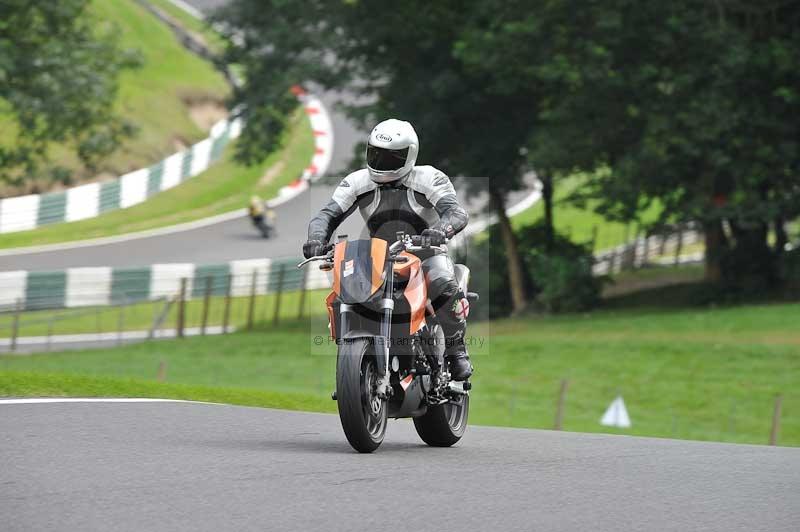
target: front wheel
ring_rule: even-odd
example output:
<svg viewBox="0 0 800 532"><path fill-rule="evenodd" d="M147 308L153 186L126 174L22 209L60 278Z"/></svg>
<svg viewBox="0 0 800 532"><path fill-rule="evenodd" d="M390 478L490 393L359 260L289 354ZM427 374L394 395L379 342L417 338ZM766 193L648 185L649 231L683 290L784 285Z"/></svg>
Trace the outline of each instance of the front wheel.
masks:
<svg viewBox="0 0 800 532"><path fill-rule="evenodd" d="M424 415L413 419L416 431L422 440L430 446L439 447L449 447L458 442L464 435L467 425L469 406L469 395L461 395L454 401L430 407Z"/></svg>
<svg viewBox="0 0 800 532"><path fill-rule="evenodd" d="M338 409L341 423L347 440L356 451L369 454L379 447L383 440L386 431L388 412L386 401L377 396L376 389L379 378L376 359L373 355L371 345L367 339L357 339L339 344L337 363L337 384L336 389Z"/></svg>

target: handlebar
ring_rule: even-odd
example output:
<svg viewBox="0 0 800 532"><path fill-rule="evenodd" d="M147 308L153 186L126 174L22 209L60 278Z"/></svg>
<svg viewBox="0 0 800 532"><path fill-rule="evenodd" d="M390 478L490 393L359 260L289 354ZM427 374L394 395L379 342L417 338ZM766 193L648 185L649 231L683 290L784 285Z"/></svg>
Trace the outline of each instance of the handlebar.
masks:
<svg viewBox="0 0 800 532"><path fill-rule="evenodd" d="M432 245L429 237L425 237L421 235L406 235L402 240L398 240L391 244L389 248L389 252L390 256L395 256L403 251L412 251L435 250L443 252L447 250L442 246ZM322 261L333 262L333 254L334 244L329 244L324 247L326 254L311 257L304 260L296 266L301 268L311 262L318 261Z"/></svg>
<svg viewBox="0 0 800 532"><path fill-rule="evenodd" d="M430 249L441 251L445 251L445 248L441 246L431 244L430 239L431 238L420 235L411 235L407 237L407 241L411 245L406 245L406 250L411 251L431 250Z"/></svg>

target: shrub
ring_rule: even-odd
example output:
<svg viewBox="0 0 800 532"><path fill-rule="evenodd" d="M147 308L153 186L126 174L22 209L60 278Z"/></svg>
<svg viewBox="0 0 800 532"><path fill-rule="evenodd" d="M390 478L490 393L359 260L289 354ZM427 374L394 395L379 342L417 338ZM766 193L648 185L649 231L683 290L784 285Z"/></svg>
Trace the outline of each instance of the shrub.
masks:
<svg viewBox="0 0 800 532"><path fill-rule="evenodd" d="M788 290L794 293L800 293L800 246L784 253L781 258L779 266L781 279L783 280Z"/></svg>
<svg viewBox="0 0 800 532"><path fill-rule="evenodd" d="M572 242L564 235L556 234L552 251L545 250L545 229L539 224L523 228L518 233L519 249L523 259L526 273L526 290L529 300L533 301L534 307L547 312L566 312L588 310L599 302L602 286L606 279L592 276L593 256L588 246ZM509 314L511 307L508 278L507 261L497 225L488 228L488 238L473 243L466 261L472 272L471 289L480 293L481 299L473 308L473 317L479 319L502 317Z"/></svg>
<svg viewBox="0 0 800 532"><path fill-rule="evenodd" d="M594 259L589 246L573 242L563 235L557 233L554 237L553 249L548 251L545 247L545 229L541 224L524 228L520 233L520 242L534 294L536 305L542 310L553 313L582 311L592 308L598 304L602 287L607 278L593 276L592 269Z"/></svg>
<svg viewBox="0 0 800 532"><path fill-rule="evenodd" d="M577 259L558 255L550 255L542 253L533 253L530 259L532 275L540 289L534 301L545 311L554 313L561 312L572 312L586 310L596 305L600 298L601 280L592 276L592 261L591 257L584 256Z"/></svg>

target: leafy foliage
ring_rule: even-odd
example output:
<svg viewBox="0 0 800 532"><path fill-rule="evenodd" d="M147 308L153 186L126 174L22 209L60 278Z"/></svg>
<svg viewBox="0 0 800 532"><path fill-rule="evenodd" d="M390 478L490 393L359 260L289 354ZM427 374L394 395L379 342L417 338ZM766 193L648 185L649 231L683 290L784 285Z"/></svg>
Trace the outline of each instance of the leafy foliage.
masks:
<svg viewBox="0 0 800 532"><path fill-rule="evenodd" d="M525 285L528 297L534 300L537 309L550 313L573 312L591 309L599 303L602 288L607 279L592 275L593 256L589 245L576 244L564 235L555 232L551 245L546 240L548 229L544 224L540 223L520 229L518 236L526 271ZM491 243L498 237L499 227L493 225L489 230L489 238L476 243L477 248L473 249L469 256L480 259L467 263L471 269L471 287L481 295L481 299L472 313L479 319L506 317L511 311L511 302L509 297L507 269L504 249Z"/></svg>
<svg viewBox="0 0 800 532"><path fill-rule="evenodd" d="M645 2L618 0L591 3L555 0L532 6L525 2L503 2L507 8L494 11L483 21L477 20L461 44L459 53L476 69L493 78L497 90L527 89L531 103L529 112L539 127L530 138L530 154L535 167L558 173L606 168L584 193L600 199L600 212L617 219L634 219L655 200L664 207L661 222L695 220L705 224L712 278L734 280L753 274L753 263L766 283L775 280L775 259L783 249L782 237L771 251L766 240L771 227L780 236L784 223L800 214L800 121L788 117L800 116L800 32L800 4L794 2L693 1ZM736 257L759 257L741 263Z"/></svg>
<svg viewBox="0 0 800 532"><path fill-rule="evenodd" d="M235 103L248 106L243 110L248 119L241 156L248 159L254 152L267 149L291 102L288 89L300 80L312 80L330 88L345 89L361 97L344 106L363 127L393 115L413 122L421 140L420 159L443 167L452 174L491 176L495 187L505 192L519 187L520 169L525 160L520 151L527 135L528 118L511 110L523 108L526 102L514 94L502 94L485 90L486 80L482 73L471 72L454 53L459 34L481 2L457 2L452 0L433 3L420 0L393 4L390 8L384 4L368 2L307 2L300 4L281 1L236 0L216 17L227 27L233 45L228 50L227 60L244 65L248 82L234 97Z"/></svg>
<svg viewBox="0 0 800 532"><path fill-rule="evenodd" d="M455 53L462 31L482 5L479 0L407 1L390 5L374 2L303 2L236 0L216 16L231 41L225 60L242 65L246 72L246 84L234 94L234 105L241 104L247 123L238 153L242 160L251 161L272 147L292 104L288 89L300 80L309 80L357 96L344 107L365 130L384 118L395 117L413 122L421 141L419 164L434 164L450 175L489 176L490 207L500 215L504 212L506 194L521 187L527 160L523 149L531 127L530 118L522 111L528 104L527 93L491 91L487 86L490 80L481 72L469 68ZM521 296L519 265L509 224L500 216L509 229L501 236L506 248L510 250L512 289ZM465 181L469 191L486 192L485 179ZM515 306L523 306L522 297L515 297Z"/></svg>
<svg viewBox="0 0 800 532"><path fill-rule="evenodd" d="M701 221L706 232L707 278L734 286L756 276L767 286L781 280L780 256L786 246L785 223L800 216L800 121L789 118L800 116L800 3L771 0L763 2L678 0L667 2L549 0L535 3L519 0L380 3L352 1L295 3L282 1L235 0L220 18L230 29L230 59L247 65L248 82L235 101L250 106L257 122L245 136L243 157L270 145L289 105L285 90L300 78L359 94L348 108L364 125L389 116L408 118L418 127L422 144L421 160L442 166L448 173L491 176L492 208L500 214L506 193L519 187L524 171L534 168L544 182L546 242L550 253L556 248L551 200L554 180L581 170L594 176L576 198L593 201L598 211L612 220L634 220L657 204L661 213L654 226L686 221ZM514 266L517 246L508 229L498 234ZM524 289L513 267L506 272L518 292Z"/></svg>
<svg viewBox="0 0 800 532"><path fill-rule="evenodd" d="M16 129L12 143L0 145L0 182L19 183L28 175L36 174L46 157L48 145L53 142L71 142L84 165L90 168L101 158L114 150L123 137L132 134L132 126L114 116L113 107L119 73L138 64L136 55L119 49L113 27L100 34L96 32L86 11L88 0L60 0L56 2L30 2L23 0L0 0L0 90L0 110L13 116ZM57 169L53 177L60 176Z"/></svg>
<svg viewBox="0 0 800 532"><path fill-rule="evenodd" d="M528 265L532 284L537 293L534 301L545 311L551 313L584 311L595 307L599 302L602 288L606 278L594 276L592 270L594 260L590 246L573 243L565 236L556 234L553 242L549 248L545 244L545 225L538 225L524 229L520 239L526 246L526 261Z"/></svg>

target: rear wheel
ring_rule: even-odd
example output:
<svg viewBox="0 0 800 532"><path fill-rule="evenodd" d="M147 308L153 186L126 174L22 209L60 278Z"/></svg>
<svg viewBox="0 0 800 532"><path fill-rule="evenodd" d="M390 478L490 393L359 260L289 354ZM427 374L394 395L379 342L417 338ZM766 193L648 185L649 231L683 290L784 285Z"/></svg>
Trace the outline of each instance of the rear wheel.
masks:
<svg viewBox="0 0 800 532"><path fill-rule="evenodd" d="M449 447L459 441L466 431L469 407L469 395L462 395L450 402L430 407L425 415L413 419L416 430L421 439L430 446L441 447Z"/></svg>
<svg viewBox="0 0 800 532"><path fill-rule="evenodd" d="M367 339L358 339L340 344L337 362L337 401L340 419L347 440L356 451L363 453L370 453L379 447L383 440L386 431L388 411L386 401L377 396L375 392L379 378L375 356Z"/></svg>

